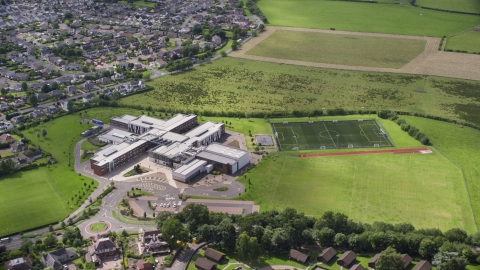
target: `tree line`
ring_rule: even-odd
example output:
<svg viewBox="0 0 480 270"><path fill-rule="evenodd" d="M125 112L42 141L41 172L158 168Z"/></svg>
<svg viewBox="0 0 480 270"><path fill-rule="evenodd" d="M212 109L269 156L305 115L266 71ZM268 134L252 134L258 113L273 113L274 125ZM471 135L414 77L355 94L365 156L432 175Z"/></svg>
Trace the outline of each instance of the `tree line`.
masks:
<svg viewBox="0 0 480 270"><path fill-rule="evenodd" d="M198 204L188 204L181 213L175 214L167 212L160 212L156 218L157 226L162 232L166 240L171 246L175 246L177 240L186 241L191 237L196 237L201 241L208 241L225 251L235 251L239 258L248 261L253 261L263 254L286 254L291 248L298 249L306 245L318 245L323 248L334 247L340 250L352 250L358 253L375 253L385 251L388 256L395 259L397 253L407 253L411 256L420 256L433 262L437 269L464 269L468 263L480 262L480 256L471 246L480 246L480 233L469 234L462 229L454 228L443 232L437 228L416 229L413 225L406 223L393 224L382 222L376 222L372 224L356 222L343 213L326 212L318 219L298 212L294 209L288 208L282 211L274 210L240 216L231 216L219 213L210 213L206 206ZM451 264L458 268L450 268Z"/></svg>

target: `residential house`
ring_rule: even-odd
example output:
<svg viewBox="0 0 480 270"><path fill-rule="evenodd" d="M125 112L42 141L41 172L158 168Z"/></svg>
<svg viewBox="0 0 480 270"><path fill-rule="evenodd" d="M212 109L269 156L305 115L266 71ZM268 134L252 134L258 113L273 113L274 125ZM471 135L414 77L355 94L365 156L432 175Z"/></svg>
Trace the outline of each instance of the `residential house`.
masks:
<svg viewBox="0 0 480 270"><path fill-rule="evenodd" d="M17 124L25 122L25 116L23 115L18 115L20 116L16 116L9 120L14 124Z"/></svg>
<svg viewBox="0 0 480 270"><path fill-rule="evenodd" d="M91 246L88 249L88 251L85 256L86 262L92 262L97 265L101 264L102 259L107 257L114 256L118 254L118 248L115 242L114 242L109 238L101 238Z"/></svg>
<svg viewBox="0 0 480 270"><path fill-rule="evenodd" d="M369 260L368 265L370 268L374 268L375 270L376 266L375 265L380 255L380 253L378 253L373 256L375 257L373 257Z"/></svg>
<svg viewBox="0 0 480 270"><path fill-rule="evenodd" d="M94 87L93 83L89 80L86 81L86 82L82 84L82 87L85 89L83 90L89 91L93 89Z"/></svg>
<svg viewBox="0 0 480 270"><path fill-rule="evenodd" d="M65 70L71 70L78 71L82 69L82 65L81 64L69 63L68 63L63 66L64 71Z"/></svg>
<svg viewBox="0 0 480 270"><path fill-rule="evenodd" d="M53 98L59 98L62 94L62 92L58 90L53 90L49 92L48 95Z"/></svg>
<svg viewBox="0 0 480 270"><path fill-rule="evenodd" d="M153 270L155 269L153 265L150 263L140 262L139 264L138 262L136 266L138 270Z"/></svg>
<svg viewBox="0 0 480 270"><path fill-rule="evenodd" d="M38 102L42 102L46 100L47 98L45 94L41 93L35 93L35 95L37 99Z"/></svg>
<svg viewBox="0 0 480 270"><path fill-rule="evenodd" d="M401 258L404 263L404 269L407 269L409 267L413 260L408 254L401 254Z"/></svg>
<svg viewBox="0 0 480 270"><path fill-rule="evenodd" d="M94 97L92 94L87 94L83 96L83 102L86 103L90 102Z"/></svg>
<svg viewBox="0 0 480 270"><path fill-rule="evenodd" d="M13 124L9 122L3 121L1 122L0 123L0 131L10 130L14 128Z"/></svg>
<svg viewBox="0 0 480 270"><path fill-rule="evenodd" d="M44 116L45 116L45 113L43 111L39 110L35 110L31 112L28 115L30 119L39 119Z"/></svg>
<svg viewBox="0 0 480 270"><path fill-rule="evenodd" d="M419 262L413 269L414 270L430 270L432 269L432 265L427 261L425 260L423 260Z"/></svg>
<svg viewBox="0 0 480 270"><path fill-rule="evenodd" d="M5 111L10 109L10 106L5 102L0 102L0 111Z"/></svg>
<svg viewBox="0 0 480 270"><path fill-rule="evenodd" d="M111 81L109 77L103 77L99 79L96 81L96 82L100 84L109 84Z"/></svg>
<svg viewBox="0 0 480 270"><path fill-rule="evenodd" d="M348 268L356 259L356 255L355 252L351 251L345 251L347 252L343 253L341 257L337 260L337 264L341 266L342 267Z"/></svg>
<svg viewBox="0 0 480 270"><path fill-rule="evenodd" d="M59 108L53 105L51 105L46 108L46 112L50 114L54 114L59 111Z"/></svg>
<svg viewBox="0 0 480 270"><path fill-rule="evenodd" d="M67 93L67 94L71 95L75 95L77 91L77 89L75 85L70 85L66 87L65 90Z"/></svg>
<svg viewBox="0 0 480 270"><path fill-rule="evenodd" d="M116 81L120 80L124 80L125 78L125 76L121 73L118 73L114 74L112 77L111 75L111 79Z"/></svg>
<svg viewBox="0 0 480 270"><path fill-rule="evenodd" d="M304 264L308 263L309 259L310 261L310 256L299 251L292 249L291 249L289 253L289 258L296 261L301 263Z"/></svg>
<svg viewBox="0 0 480 270"><path fill-rule="evenodd" d="M329 247L325 249L317 256L317 260L325 264L327 264L337 255L337 251L332 247Z"/></svg>
<svg viewBox="0 0 480 270"><path fill-rule="evenodd" d="M216 250L211 248L207 248L204 253L204 256L208 259L213 261L217 263L219 263L223 260L225 259L225 254L220 252Z"/></svg>
<svg viewBox="0 0 480 270"><path fill-rule="evenodd" d="M32 262L30 258L26 257L20 257L22 258L18 258L11 260L7 261L4 265L4 269L7 270L28 270L32 269Z"/></svg>
<svg viewBox="0 0 480 270"><path fill-rule="evenodd" d="M122 54L118 54L114 56L114 58L116 61L120 61L128 59L127 58L127 56L125 54L121 53Z"/></svg>
<svg viewBox="0 0 480 270"><path fill-rule="evenodd" d="M21 141L16 141L18 142L14 142L11 146L11 150L12 148L11 152L13 153L17 153L25 151L27 148L27 146Z"/></svg>
<svg viewBox="0 0 480 270"><path fill-rule="evenodd" d="M20 81L27 81L29 79L30 75L26 73L15 73L14 78L15 80Z"/></svg>
<svg viewBox="0 0 480 270"><path fill-rule="evenodd" d="M42 151L33 151L35 152L25 153L24 154L27 159L27 163L31 163L38 159L42 158L43 154Z"/></svg>
<svg viewBox="0 0 480 270"><path fill-rule="evenodd" d="M214 35L212 38L212 42L218 45L220 45L222 42L222 40L218 35Z"/></svg>
<svg viewBox="0 0 480 270"><path fill-rule="evenodd" d="M0 136L0 143L8 143L10 144L15 142L16 141L15 138L14 138L9 134L4 134Z"/></svg>
<svg viewBox="0 0 480 270"><path fill-rule="evenodd" d="M157 68L162 68L166 66L166 62L162 59L156 59L158 60L154 61L153 65L159 67Z"/></svg>
<svg viewBox="0 0 480 270"><path fill-rule="evenodd" d="M42 254L41 260L42 264L46 267L50 267L56 270L59 270L64 269L63 265L67 262L71 260L76 259L78 256L76 252L71 249L68 249L62 248L46 254Z"/></svg>
<svg viewBox="0 0 480 270"><path fill-rule="evenodd" d="M196 268L202 270L215 270L217 269L216 264L204 258L199 257L201 258L196 259L195 263L194 263Z"/></svg>
<svg viewBox="0 0 480 270"><path fill-rule="evenodd" d="M63 109L63 110L68 112L68 103L69 101L67 100L65 100L61 102L60 105L61 109Z"/></svg>
<svg viewBox="0 0 480 270"><path fill-rule="evenodd" d="M11 106L16 108L21 107L25 105L25 102L23 100L19 99L16 100L10 103Z"/></svg>
<svg viewBox="0 0 480 270"><path fill-rule="evenodd" d="M355 264L348 270L368 270L365 268L360 264Z"/></svg>

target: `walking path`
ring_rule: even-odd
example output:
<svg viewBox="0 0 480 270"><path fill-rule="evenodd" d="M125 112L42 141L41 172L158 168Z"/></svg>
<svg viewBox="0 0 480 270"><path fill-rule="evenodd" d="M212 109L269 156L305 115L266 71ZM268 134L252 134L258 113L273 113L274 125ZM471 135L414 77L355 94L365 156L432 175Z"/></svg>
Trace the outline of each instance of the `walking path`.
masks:
<svg viewBox="0 0 480 270"><path fill-rule="evenodd" d="M433 75L457 78L479 80L480 76L480 55L438 51L441 40L440 38L400 35L356 32L338 31L298 28L269 26L266 30L257 37L242 45L238 50L228 54L233 57L262 61L287 64L316 67L350 70L414 74ZM426 40L427 42L423 52L411 61L399 69L389 68L382 68L359 66L355 66L310 62L302 61L265 57L245 54L246 53L277 30L299 31L310 32L318 32L322 33L380 37L391 38L414 39Z"/></svg>

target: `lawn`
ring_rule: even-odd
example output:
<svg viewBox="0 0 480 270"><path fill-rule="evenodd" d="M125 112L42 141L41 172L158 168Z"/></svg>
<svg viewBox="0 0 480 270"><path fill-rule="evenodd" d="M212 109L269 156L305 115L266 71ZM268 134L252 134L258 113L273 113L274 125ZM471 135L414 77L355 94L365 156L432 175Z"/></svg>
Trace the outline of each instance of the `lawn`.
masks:
<svg viewBox="0 0 480 270"><path fill-rule="evenodd" d="M97 146L93 144L88 140L87 140L82 143L81 148L84 151L94 151L102 147L98 146Z"/></svg>
<svg viewBox="0 0 480 270"><path fill-rule="evenodd" d="M445 49L455 50L466 51L470 53L480 53L480 31L471 30L448 38L447 41Z"/></svg>
<svg viewBox="0 0 480 270"><path fill-rule="evenodd" d="M480 81L475 81L444 78L443 77L337 70L270 63L257 61L224 57L211 64L204 65L183 73L157 78L146 84L155 90L122 98L120 104L146 107L151 105L154 110L165 110L177 112L195 112L205 115L214 112L240 116L244 118L246 113L265 113L271 115L291 114L295 110L306 114L315 110L341 108L352 110L360 110L362 106L366 110L376 110L385 108L426 114L466 120L480 124L480 115L476 113L480 107Z"/></svg>
<svg viewBox="0 0 480 270"><path fill-rule="evenodd" d="M426 41L414 39L348 35L301 31L277 30L245 54L274 58L303 61L309 62L359 66L390 68L400 68L412 60L417 56L425 49Z"/></svg>
<svg viewBox="0 0 480 270"><path fill-rule="evenodd" d="M149 7L154 7L155 5L155 3L151 2L139 1L135 1L133 4L135 8L142 7L140 6ZM119 3L125 4L129 3L126 1L119 1Z"/></svg>
<svg viewBox="0 0 480 270"><path fill-rule="evenodd" d="M381 3L372 3L345 1L311 0L261 0L257 4L272 25L308 28L330 29L366 32L400 34L443 37L453 34L477 25L479 21L477 16L450 13L416 8L408 4L396 4L392 1L381 1ZM456 1L450 4L455 5Z"/></svg>
<svg viewBox="0 0 480 270"><path fill-rule="evenodd" d="M411 124L418 128L430 138L434 146L443 152L447 156L458 164L464 171L474 213L477 224L480 224L480 175L478 165L480 162L480 132L476 130L467 127L461 128L457 125L449 123L414 117L404 117L410 125Z"/></svg>
<svg viewBox="0 0 480 270"><path fill-rule="evenodd" d="M106 228L107 230L107 225L105 223L101 222L96 222L98 223L95 223L91 225L90 226L90 230L94 232L100 232L105 230Z"/></svg>
<svg viewBox="0 0 480 270"><path fill-rule="evenodd" d="M445 10L458 11L462 12L475 13L480 13L480 2L476 0L458 0L454 1L446 0L416 0L417 5L431 8L435 8Z"/></svg>
<svg viewBox="0 0 480 270"><path fill-rule="evenodd" d="M80 132L88 129L91 125L77 123L78 115L69 115L40 125L23 132L26 138L53 155L59 163L28 171L16 173L0 179L0 226L0 235L22 231L31 228L62 220L71 212L77 209L98 184L97 182L74 172L73 166L68 166L69 162L73 165L73 149L76 142L81 139ZM36 133L43 127L47 130L47 137L36 138ZM94 185L89 189L85 186L92 185L92 180Z"/></svg>

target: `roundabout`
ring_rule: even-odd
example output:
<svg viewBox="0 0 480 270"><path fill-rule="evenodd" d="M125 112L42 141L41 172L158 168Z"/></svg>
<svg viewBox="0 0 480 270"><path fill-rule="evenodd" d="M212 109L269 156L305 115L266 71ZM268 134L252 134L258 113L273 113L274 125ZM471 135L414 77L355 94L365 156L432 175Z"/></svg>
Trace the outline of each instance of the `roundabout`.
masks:
<svg viewBox="0 0 480 270"><path fill-rule="evenodd" d="M107 231L110 230L111 226L111 225L109 222L105 221L100 221L96 222L93 222L87 225L85 228L86 233L95 235L96 234L102 233Z"/></svg>

